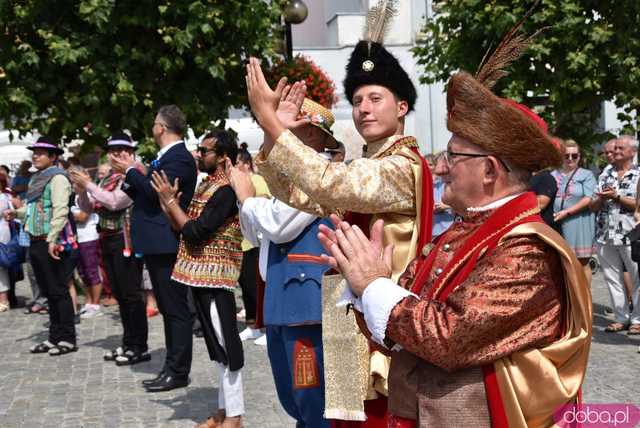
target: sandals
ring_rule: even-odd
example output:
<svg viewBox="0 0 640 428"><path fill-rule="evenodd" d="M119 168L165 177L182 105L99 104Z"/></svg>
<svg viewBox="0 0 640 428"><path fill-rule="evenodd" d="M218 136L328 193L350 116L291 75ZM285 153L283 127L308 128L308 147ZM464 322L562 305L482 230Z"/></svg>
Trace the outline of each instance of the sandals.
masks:
<svg viewBox="0 0 640 428"><path fill-rule="evenodd" d="M33 304L29 306L25 309L24 314L48 314L48 310L47 308L36 303L33 303Z"/></svg>
<svg viewBox="0 0 640 428"><path fill-rule="evenodd" d="M219 410L215 414L211 415L207 420L195 426L194 428L214 428L221 427L223 423L226 416L224 411Z"/></svg>
<svg viewBox="0 0 640 428"><path fill-rule="evenodd" d="M629 328L627 334L628 335L640 335L640 324L632 324Z"/></svg>
<svg viewBox="0 0 640 428"><path fill-rule="evenodd" d="M123 354L116 356L115 361L117 366L121 366L132 365L151 360L151 355L147 352L135 352L132 350L126 350Z"/></svg>
<svg viewBox="0 0 640 428"><path fill-rule="evenodd" d="M59 356L67 354L72 352L76 352L79 348L77 346L65 341L62 341L50 349L48 352L50 356Z"/></svg>
<svg viewBox="0 0 640 428"><path fill-rule="evenodd" d="M613 333L622 331L627 329L629 325L622 324L624 323L615 322L610 324L605 328L605 332L613 332ZM640 333L636 333L636 334L640 334Z"/></svg>
<svg viewBox="0 0 640 428"><path fill-rule="evenodd" d="M117 348L112 350L105 353L103 357L104 361L115 361L117 357L123 355L125 352L124 348L120 347Z"/></svg>
<svg viewBox="0 0 640 428"><path fill-rule="evenodd" d="M56 347L57 346L53 344L47 340L41 343L30 348L30 353L36 354L43 353L47 353L52 349Z"/></svg>

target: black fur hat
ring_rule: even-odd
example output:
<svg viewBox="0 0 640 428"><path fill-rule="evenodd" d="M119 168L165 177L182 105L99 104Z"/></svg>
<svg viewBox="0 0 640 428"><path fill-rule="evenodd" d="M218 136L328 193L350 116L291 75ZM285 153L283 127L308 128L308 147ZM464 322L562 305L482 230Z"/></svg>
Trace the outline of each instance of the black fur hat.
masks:
<svg viewBox="0 0 640 428"><path fill-rule="evenodd" d="M406 71L402 68L397 59L380 43L361 40L356 46L346 67L346 76L343 83L345 95L351 104L354 93L361 85L378 85L386 87L394 93L398 98L407 102L409 111L413 111L417 96L415 87Z"/></svg>

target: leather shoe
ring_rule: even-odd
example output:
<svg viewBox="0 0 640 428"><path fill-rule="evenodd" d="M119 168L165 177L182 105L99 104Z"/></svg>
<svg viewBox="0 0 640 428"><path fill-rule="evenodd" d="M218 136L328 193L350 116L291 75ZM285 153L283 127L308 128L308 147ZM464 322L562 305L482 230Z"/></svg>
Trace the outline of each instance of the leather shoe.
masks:
<svg viewBox="0 0 640 428"><path fill-rule="evenodd" d="M145 386L151 385L156 383L164 377L165 373L164 371L160 371L157 376L151 379L148 379L142 380L142 385Z"/></svg>
<svg viewBox="0 0 640 428"><path fill-rule="evenodd" d="M157 382L153 384L145 386L147 392L160 392L169 391L178 388L186 387L189 383L188 379L179 379L172 375L165 375Z"/></svg>

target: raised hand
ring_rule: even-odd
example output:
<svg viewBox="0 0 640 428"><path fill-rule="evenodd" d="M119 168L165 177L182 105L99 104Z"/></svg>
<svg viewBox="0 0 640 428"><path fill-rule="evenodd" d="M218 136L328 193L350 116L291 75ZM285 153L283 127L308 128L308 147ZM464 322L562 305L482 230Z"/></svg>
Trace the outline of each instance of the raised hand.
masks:
<svg viewBox="0 0 640 428"><path fill-rule="evenodd" d="M79 190L84 191L86 188L87 184L91 182L91 178L87 172L83 170L77 169L70 169L69 173L69 177L71 181Z"/></svg>
<svg viewBox="0 0 640 428"><path fill-rule="evenodd" d="M124 151L119 153L108 153L107 157L112 168L115 172L124 173L131 167L135 167L135 159L133 155Z"/></svg>
<svg viewBox="0 0 640 428"><path fill-rule="evenodd" d="M299 119L298 117L306 95L306 86L304 82L300 81L285 88L282 93L281 99L276 112L278 118L284 127L290 130L292 130L309 123L310 119L305 117Z"/></svg>
<svg viewBox="0 0 640 428"><path fill-rule="evenodd" d="M248 171L244 171L238 166L233 166L230 160L227 158L225 166L225 173L227 176L239 202L242 203L248 198L255 196L255 187L252 182Z"/></svg>
<svg viewBox="0 0 640 428"><path fill-rule="evenodd" d="M170 182L164 171L157 172L153 170L152 174L151 185L157 193L161 204L165 207L176 202L176 198L178 198L179 179L175 178L173 185Z"/></svg>
<svg viewBox="0 0 640 428"><path fill-rule="evenodd" d="M367 239L361 229L356 226L352 226L346 222L340 222L333 237L325 232L327 228L320 229L319 238L324 247L328 248L332 257L328 258L329 263L337 267L345 277L355 295L361 296L368 285L376 279L383 277L387 278L391 277L392 271L391 267L393 251L393 245L383 246L383 228L384 224L382 220L378 220L371 228L371 240Z"/></svg>
<svg viewBox="0 0 640 428"><path fill-rule="evenodd" d="M274 91L270 88L264 76L258 59L251 57L246 68L247 72L246 81L250 106L253 113L260 124L263 128L273 123L277 118L275 114L281 99L287 81L286 77L281 78Z"/></svg>

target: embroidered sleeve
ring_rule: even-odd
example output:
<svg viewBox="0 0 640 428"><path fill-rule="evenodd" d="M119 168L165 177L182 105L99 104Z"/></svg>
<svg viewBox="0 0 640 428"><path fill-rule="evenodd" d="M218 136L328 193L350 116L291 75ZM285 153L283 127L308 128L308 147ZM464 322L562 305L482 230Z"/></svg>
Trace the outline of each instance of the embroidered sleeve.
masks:
<svg viewBox="0 0 640 428"><path fill-rule="evenodd" d="M410 159L400 155L392 155L379 159L357 159L349 164L332 162L322 158L312 149L306 146L290 131L285 131L277 140L276 144L266 159L261 156L255 160L263 172L263 164L280 174L275 183L269 181L274 174L264 174L274 195L280 199L276 194L275 186L284 184L283 176L289 179L302 192L317 204L337 210L352 211L362 213L415 212L415 180ZM291 201L291 196L283 201Z"/></svg>
<svg viewBox="0 0 640 428"><path fill-rule="evenodd" d="M422 298L406 297L392 310L387 327L386 335L406 350L439 367L451 371L494 361L518 350L548 343L559 336L561 325L561 283L563 276L558 255L540 241L529 238L513 238L505 241L502 245L480 260L471 274L443 303Z"/></svg>
<svg viewBox="0 0 640 428"><path fill-rule="evenodd" d="M314 201L307 195L298 188L294 186L290 179L268 163L259 163L264 157L261 151L256 158L256 163L259 167L260 173L268 184L271 194L277 199L284 202L290 206L316 216L325 217L336 211L330 207L322 206Z"/></svg>

